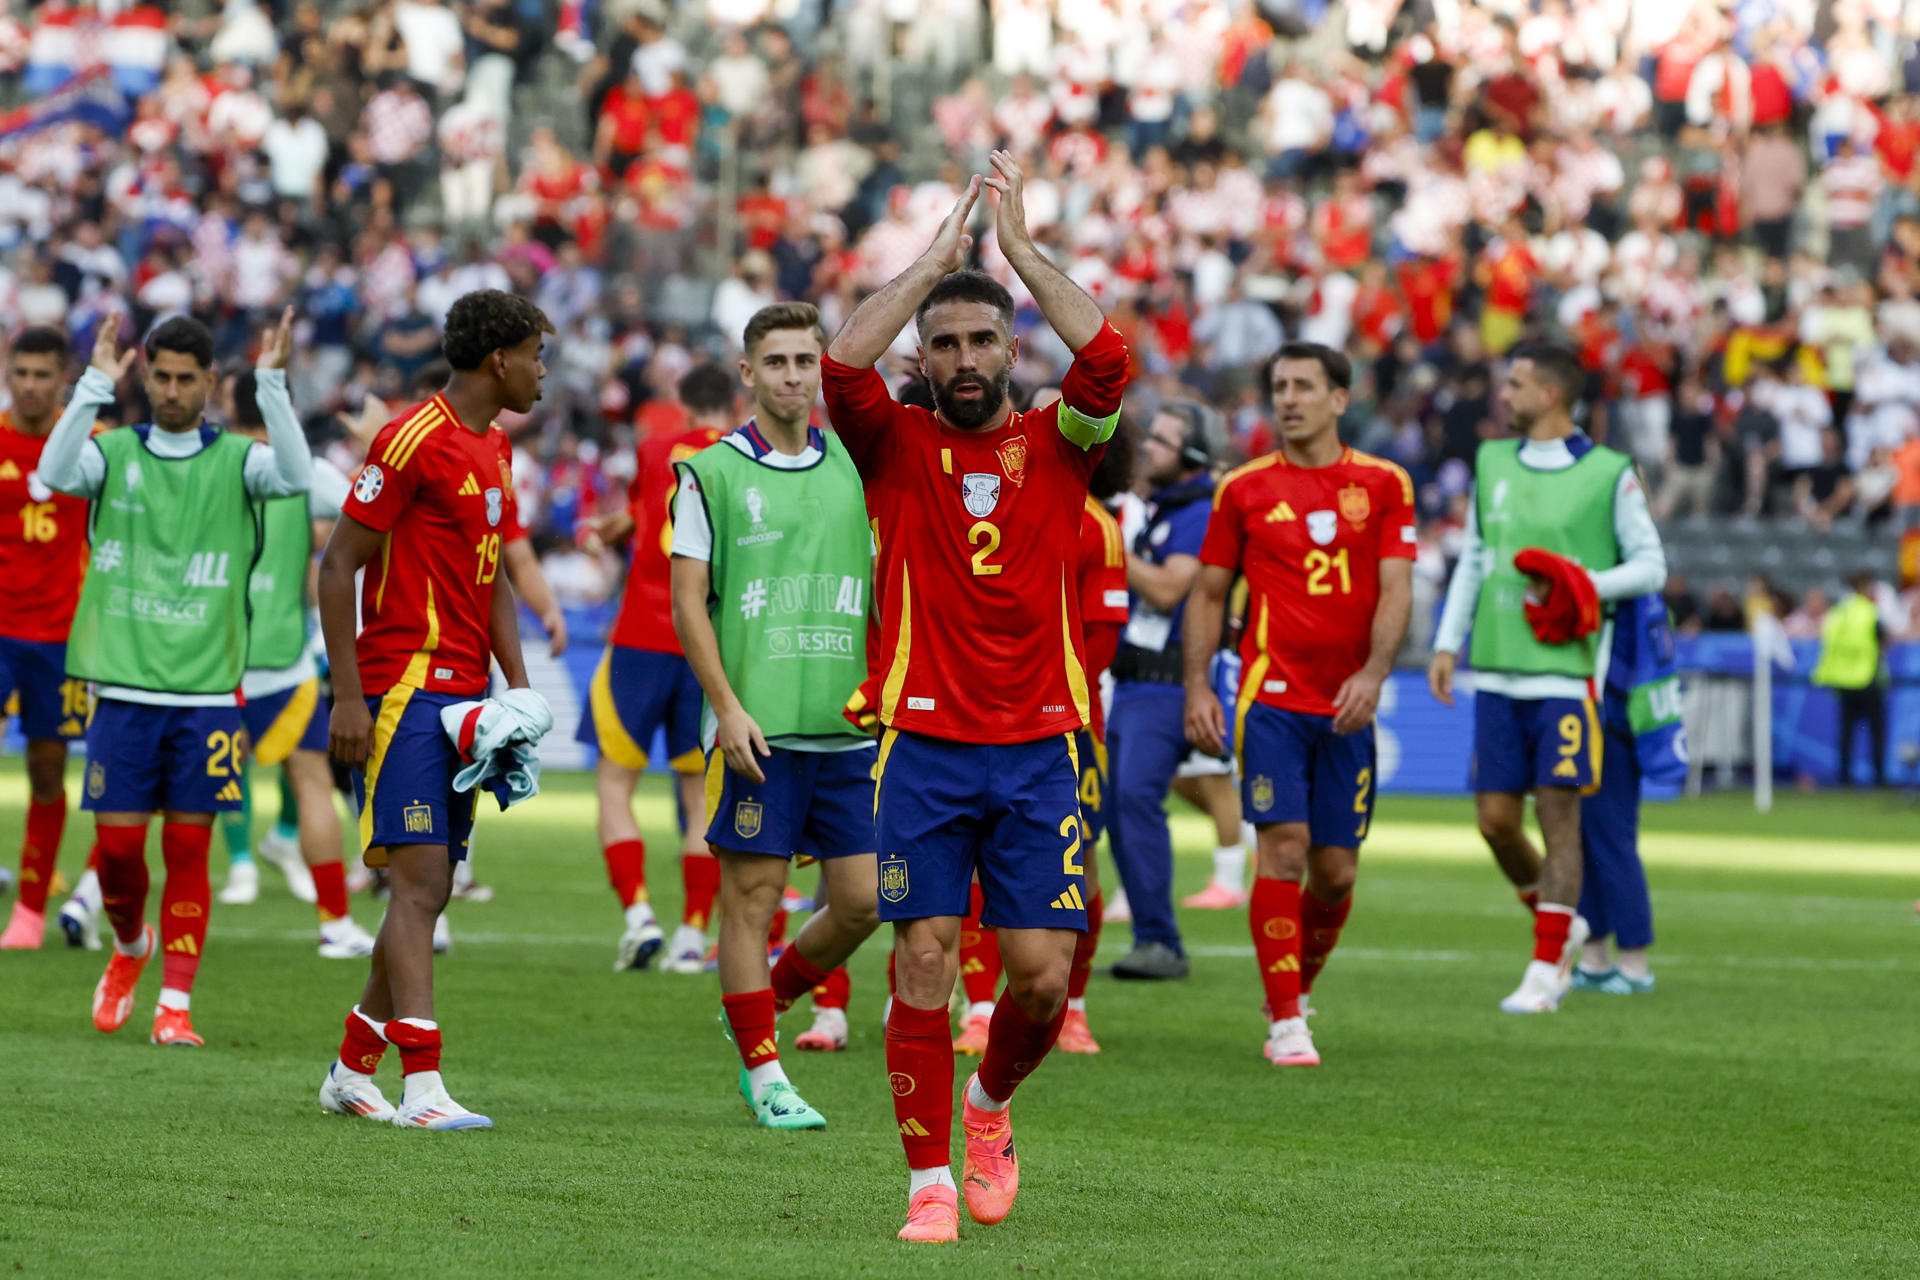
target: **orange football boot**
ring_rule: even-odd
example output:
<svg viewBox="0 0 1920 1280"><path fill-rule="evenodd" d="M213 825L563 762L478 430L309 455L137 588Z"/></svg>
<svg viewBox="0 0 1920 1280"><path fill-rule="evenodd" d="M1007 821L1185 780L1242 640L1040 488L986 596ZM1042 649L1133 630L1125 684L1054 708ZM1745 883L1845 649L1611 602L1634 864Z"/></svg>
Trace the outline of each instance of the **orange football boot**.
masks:
<svg viewBox="0 0 1920 1280"><path fill-rule="evenodd" d="M911 1198L907 1221L898 1234L899 1239L910 1242L935 1243L955 1242L958 1238L958 1194L952 1186L935 1185L924 1188Z"/></svg>
<svg viewBox="0 0 1920 1280"><path fill-rule="evenodd" d="M990 1018L985 1015L967 1017L960 1033L953 1042L953 1051L958 1054L973 1056L983 1055L988 1042L990 1027Z"/></svg>
<svg viewBox="0 0 1920 1280"><path fill-rule="evenodd" d="M111 953L108 965L95 990L92 1007L93 1023L100 1032L107 1033L117 1031L126 1021L130 1013L135 990L146 965L157 949L157 936L151 924L142 927L147 950L139 957L125 956L117 948Z"/></svg>
<svg viewBox="0 0 1920 1280"><path fill-rule="evenodd" d="M1068 1009L1056 1045L1059 1051L1082 1054L1099 1054L1101 1047L1092 1035L1084 1011Z"/></svg>
<svg viewBox="0 0 1920 1280"><path fill-rule="evenodd" d="M157 1007L150 1042L157 1045L182 1045L196 1047L204 1047L204 1040L193 1030L189 1010L173 1008Z"/></svg>
<svg viewBox="0 0 1920 1280"><path fill-rule="evenodd" d="M967 1143L961 1179L970 1216L977 1222L987 1224L998 1223L1006 1217L1017 1194L1019 1178L1018 1162L1011 1134L1010 1109L994 1112L979 1109L970 1100L971 1089L979 1076L975 1072L963 1091L962 1127Z"/></svg>

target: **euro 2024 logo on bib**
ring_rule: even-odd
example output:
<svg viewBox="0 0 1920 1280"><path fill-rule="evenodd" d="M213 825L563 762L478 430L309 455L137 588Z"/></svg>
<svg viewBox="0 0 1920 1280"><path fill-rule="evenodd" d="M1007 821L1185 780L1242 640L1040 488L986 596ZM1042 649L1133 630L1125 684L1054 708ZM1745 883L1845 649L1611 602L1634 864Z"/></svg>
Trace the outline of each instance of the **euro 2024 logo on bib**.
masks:
<svg viewBox="0 0 1920 1280"><path fill-rule="evenodd" d="M1001 476L990 473L966 473L963 477L963 502L967 511L976 518L983 518L991 514L996 507L1001 488Z"/></svg>

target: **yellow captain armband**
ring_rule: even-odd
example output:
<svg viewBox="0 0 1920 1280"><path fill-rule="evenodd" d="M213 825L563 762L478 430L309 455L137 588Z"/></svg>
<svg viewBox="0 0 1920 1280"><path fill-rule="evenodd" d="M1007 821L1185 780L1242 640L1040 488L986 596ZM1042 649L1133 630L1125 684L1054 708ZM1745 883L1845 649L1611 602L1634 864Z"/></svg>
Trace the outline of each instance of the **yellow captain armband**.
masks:
<svg viewBox="0 0 1920 1280"><path fill-rule="evenodd" d="M1062 400L1057 406L1057 419L1060 432L1069 441L1083 450L1108 441L1116 430L1120 417L1119 410L1103 417L1094 417L1081 413Z"/></svg>

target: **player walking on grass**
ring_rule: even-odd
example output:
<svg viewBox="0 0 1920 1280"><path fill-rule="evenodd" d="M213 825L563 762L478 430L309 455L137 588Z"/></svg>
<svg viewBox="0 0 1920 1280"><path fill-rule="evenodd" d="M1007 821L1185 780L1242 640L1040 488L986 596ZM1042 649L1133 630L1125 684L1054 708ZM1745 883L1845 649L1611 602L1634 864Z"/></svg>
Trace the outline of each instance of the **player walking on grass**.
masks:
<svg viewBox="0 0 1920 1280"><path fill-rule="evenodd" d="M1499 864L1534 911L1534 951L1519 987L1500 1004L1507 1013L1536 1013L1557 1010L1587 931L1576 912L1582 889L1581 796L1599 785L1603 740L1596 705L1612 637L1600 605L1661 590L1665 580L1665 559L1641 484L1627 456L1592 443L1571 418L1586 377L1574 352L1548 344L1525 344L1511 358L1501 396L1522 439L1487 441L1480 448L1465 540L1437 632L1428 678L1435 697L1450 706L1457 659L1471 626L1475 722L1472 772L1480 829ZM1588 599L1588 624L1553 642L1542 638L1531 616L1560 593ZM1546 850L1544 861L1523 831L1524 799L1531 791ZM1515 563L1524 556L1534 572Z"/></svg>
<svg viewBox="0 0 1920 1280"><path fill-rule="evenodd" d="M675 467L733 430L733 380L719 368L705 364L682 377L677 392L692 421L685 429L652 436L640 443L627 509L595 521L592 535L606 543L632 537L630 565L619 612L591 686L588 710L580 719L577 740L597 748L596 783L599 835L611 883L626 916L614 969L645 969L662 946L662 934L647 895L644 841L632 811L632 798L656 731L664 728L669 758L677 776L684 827L681 860L684 895L683 916L661 968L672 973L702 973L712 908L719 881L719 865L705 845L700 686L684 655L672 616L671 569Z"/></svg>
<svg viewBox="0 0 1920 1280"><path fill-rule="evenodd" d="M207 860L214 814L237 807L244 742L238 695L248 649L247 589L260 544L259 501L305 494L311 475L311 457L287 397L285 368L291 351L292 309L267 336L256 376L269 425L266 445L202 424L212 380L212 336L200 322L179 316L159 324L146 339L146 390L155 421L90 437L98 409L109 403L138 352L118 352L119 314L104 319L92 358L41 458L41 476L52 489L90 499L91 567L80 595L67 657L69 675L97 683L83 807L96 813L103 906L115 934L114 952L93 997L93 1024L104 1033L119 1030L131 1012L136 985L156 946L163 952L163 981L151 1037L155 1044L202 1045L190 1018L190 994L204 952L211 899ZM155 811L163 814L161 841L166 873L159 936L143 921L150 880L144 852L147 824Z"/></svg>
<svg viewBox="0 0 1920 1280"><path fill-rule="evenodd" d="M87 564L86 502L51 490L38 468L47 438L57 419L70 344L61 330L38 327L23 330L12 341L6 363L6 383L13 407L0 413L0 578L8 595L0 614L0 699L18 695L20 727L25 736L29 797L19 875L19 894L0 942L0 949L37 949L43 941L46 909L67 816L64 780L69 741L84 736L88 710L87 684L66 674L67 641ZM80 945L92 923L92 911L84 911L68 941ZM91 868L83 878L81 900L98 902Z"/></svg>
<svg viewBox="0 0 1920 1280"><path fill-rule="evenodd" d="M443 708L488 695L491 659L498 661L510 690L528 688L512 588L499 580L502 539L516 528L509 441L491 422L504 410L526 413L539 400L545 372L541 346L554 326L533 303L501 291L483 289L454 302L441 340L452 374L444 391L389 422L376 436L321 560L317 591L334 686L329 745L334 758L354 767L365 862L390 868L389 905L371 955L371 973L319 1095L324 1110L427 1129L491 1128L491 1121L453 1102L439 1075L442 1035L434 1016L433 929L450 896L453 863L465 857L479 792L456 793L453 782L466 763L441 723ZM405 1090L396 1112L371 1079L389 1042L400 1049ZM360 599L361 627L356 641L355 574L367 567Z"/></svg>
<svg viewBox="0 0 1920 1280"><path fill-rule="evenodd" d="M1377 782L1374 719L1381 691L1408 627L1415 542L1413 485L1401 467L1342 445L1337 429L1352 380L1347 357L1321 344L1289 341L1265 370L1281 448L1230 473L1218 488L1188 613L1190 644L1186 651L1187 733L1202 750L1220 752L1227 724L1207 670L1233 581L1243 573L1251 590L1233 738L1239 756L1244 809L1257 831L1256 876L1249 902L1250 923L1270 1020L1264 1055L1277 1066L1310 1066L1321 1062L1299 1003L1337 942L1351 905L1360 845L1368 831Z"/></svg>
<svg viewBox="0 0 1920 1280"><path fill-rule="evenodd" d="M894 921L898 992L887 1023L887 1066L910 1171L908 1220L902 1239L957 1240L958 1198L949 1166L954 1072L948 1009L971 879L978 872L984 899L983 924L996 928L1009 986L996 1008L980 1070L967 1082L963 1116L967 1209L978 1222L999 1222L1010 1209L1019 1185L1007 1103L1059 1036L1076 938L1087 926L1075 734L1090 722L1075 565L1089 477L1118 421L1129 353L1091 298L1042 256L1025 227L1021 172L1009 154L992 153L998 245L1074 358L1057 404L1014 415L1007 397L1019 349L1010 294L988 276L963 270L972 242L964 230L983 183L975 176L921 258L857 309L830 345L823 369L828 410L865 482L868 507L877 523L882 646L880 777L877 792L880 918ZM895 404L873 365L910 320L917 321L921 362L938 412Z"/></svg>
<svg viewBox="0 0 1920 1280"><path fill-rule="evenodd" d="M329 463L315 458L310 492L262 504L262 546L249 583L249 665L242 682L242 715L254 764L284 767L299 813L298 853L313 879L319 923L319 955L333 960L370 956L374 939L350 917L340 822L333 800L333 775L327 755L328 700L321 695L318 666L310 651L308 630L309 576L313 568L316 532L324 539L339 516L350 487L345 476ZM257 375L249 371L237 378L233 395L236 433L253 439L266 439L266 414L291 410L291 406L257 394ZM299 431L297 420L282 429Z"/></svg>
<svg viewBox="0 0 1920 1280"><path fill-rule="evenodd" d="M806 304L780 304L757 311L744 330L741 374L755 396L756 417L718 443L679 463L672 569L673 618L688 661L707 697L706 840L719 857L721 901L718 960L725 1023L742 1059L738 1090L761 1126L779 1129L822 1128L826 1120L793 1089L778 1058L776 1016L841 965L876 928L873 812L874 742L843 719L842 711L865 676L873 543L858 475L843 444L809 424L819 391L822 338L817 310ZM829 905L815 912L769 973L766 941L796 853L822 861Z"/></svg>

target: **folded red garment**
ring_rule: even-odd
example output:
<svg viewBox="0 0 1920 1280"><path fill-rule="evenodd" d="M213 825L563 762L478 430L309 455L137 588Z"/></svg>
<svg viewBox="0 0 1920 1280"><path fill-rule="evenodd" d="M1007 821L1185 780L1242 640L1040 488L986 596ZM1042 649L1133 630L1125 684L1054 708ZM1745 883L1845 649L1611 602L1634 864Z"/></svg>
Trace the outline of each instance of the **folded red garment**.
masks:
<svg viewBox="0 0 1920 1280"><path fill-rule="evenodd" d="M1600 601L1589 572L1572 560L1541 548L1523 549L1515 558L1515 568L1546 582L1548 592L1543 600L1528 600L1525 609L1527 620L1537 639L1546 644L1567 644L1598 630L1601 622Z"/></svg>

